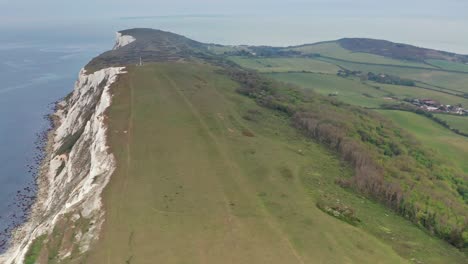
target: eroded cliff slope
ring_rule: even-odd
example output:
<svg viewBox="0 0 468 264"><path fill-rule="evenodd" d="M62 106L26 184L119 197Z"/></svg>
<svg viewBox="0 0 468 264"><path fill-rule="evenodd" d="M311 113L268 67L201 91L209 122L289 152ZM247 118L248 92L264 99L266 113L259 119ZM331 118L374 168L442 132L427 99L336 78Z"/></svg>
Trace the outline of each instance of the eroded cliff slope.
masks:
<svg viewBox="0 0 468 264"><path fill-rule="evenodd" d="M101 207L100 195L115 167L114 157L107 151L106 140L105 109L110 105L111 97L109 90L120 74L124 73L124 68L114 67L100 70L92 74L87 74L85 70L81 71L73 93L63 101L58 103L57 110L54 116L57 126L50 138L48 158L44 163L44 167L39 182L38 200L33 210L31 220L16 231L11 247L7 253L0 257L0 263L23 263L24 259L33 256L28 256L28 249L32 245L43 250L38 253L38 258L52 258L63 259L69 256L86 251L90 243L96 238L103 219L103 211ZM48 252L47 247L41 247L37 244L47 244L57 252Z"/></svg>

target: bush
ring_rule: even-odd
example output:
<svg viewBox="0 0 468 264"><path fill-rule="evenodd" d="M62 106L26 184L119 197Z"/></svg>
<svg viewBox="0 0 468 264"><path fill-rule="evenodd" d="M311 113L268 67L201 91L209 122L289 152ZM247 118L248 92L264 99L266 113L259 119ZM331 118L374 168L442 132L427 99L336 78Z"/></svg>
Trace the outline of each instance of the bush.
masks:
<svg viewBox="0 0 468 264"><path fill-rule="evenodd" d="M358 225L361 221L355 214L355 213L354 209L338 202L333 203L329 201L320 200L320 201L316 203L317 208L318 208L322 211L332 216L348 223L352 225Z"/></svg>

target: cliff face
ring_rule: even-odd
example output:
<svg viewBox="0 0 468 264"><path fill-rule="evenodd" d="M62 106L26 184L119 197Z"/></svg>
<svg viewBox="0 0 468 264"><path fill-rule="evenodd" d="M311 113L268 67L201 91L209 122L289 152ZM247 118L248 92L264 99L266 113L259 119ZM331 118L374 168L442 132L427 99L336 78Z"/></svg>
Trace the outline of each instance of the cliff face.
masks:
<svg viewBox="0 0 468 264"><path fill-rule="evenodd" d="M115 161L113 155L109 153L106 143L106 136L105 111L111 102L110 87L125 70L121 67L112 67L97 71L89 75L83 70L81 71L73 93L63 101L58 104L58 109L54 116L57 124L54 134L50 136L48 159L44 163L42 174L38 180L39 188L38 199L32 212L30 220L15 233L11 247L4 255L0 256L0 263L23 263L25 257L31 244L39 237L44 238L43 243L53 240L52 233L56 233L58 224L66 227L61 241L68 240L69 246L59 244L57 258L63 259L75 254L79 254L87 250L91 242L97 238L104 217L100 199L101 194L115 168ZM41 255L48 255L48 252L41 252ZM86 222L86 228L82 227ZM70 233L69 227L73 228Z"/></svg>
<svg viewBox="0 0 468 264"><path fill-rule="evenodd" d="M122 34L121 32L117 32L116 35L116 42L113 49L114 50L118 49L131 43L135 41L136 40L133 36L127 35Z"/></svg>

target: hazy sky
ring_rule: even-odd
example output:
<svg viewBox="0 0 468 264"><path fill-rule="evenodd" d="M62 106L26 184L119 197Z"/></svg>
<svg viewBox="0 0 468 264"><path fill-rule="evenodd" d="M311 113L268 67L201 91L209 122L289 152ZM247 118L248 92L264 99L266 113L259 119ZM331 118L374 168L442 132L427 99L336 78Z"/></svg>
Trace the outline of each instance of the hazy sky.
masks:
<svg viewBox="0 0 468 264"><path fill-rule="evenodd" d="M0 19L33 21L75 17L82 17L91 18L101 16L109 17L114 16L168 15L187 14L283 14L338 15L345 15L349 16L362 15L371 17L376 16L407 16L461 18L466 17L468 13L468 1L464 0L394 0L390 1L374 0L254 0L188 0L184 1L178 0L40 0L0 0Z"/></svg>
<svg viewBox="0 0 468 264"><path fill-rule="evenodd" d="M88 26L91 31L101 27L110 30L105 24L116 30L126 27L148 26L177 31L202 41L215 42L241 42L249 44L266 44L285 45L347 37L373 37L459 52L468 54L468 0L336 0L228 0L67 0L0 0L0 32L13 29L40 29L48 27L65 27L79 24ZM163 17L143 20L122 20L121 17L150 16L175 16L178 15L192 15L169 21ZM240 15L248 18L239 20ZM224 20L219 23L220 16ZM246 34L241 34L240 29Z"/></svg>

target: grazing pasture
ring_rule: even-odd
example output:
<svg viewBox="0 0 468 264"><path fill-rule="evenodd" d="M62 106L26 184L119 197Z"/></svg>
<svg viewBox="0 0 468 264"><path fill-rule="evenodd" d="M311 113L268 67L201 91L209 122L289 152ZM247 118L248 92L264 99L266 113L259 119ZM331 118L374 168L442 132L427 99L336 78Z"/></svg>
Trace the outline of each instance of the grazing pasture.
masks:
<svg viewBox="0 0 468 264"><path fill-rule="evenodd" d="M436 152L443 156L448 164L452 164L457 166L462 169L465 173L468 173L468 164L466 161L466 153L468 153L468 138L458 135L429 119L411 112L388 110L379 110L379 112L394 121L402 127L407 130L423 143L432 148Z"/></svg>
<svg viewBox="0 0 468 264"><path fill-rule="evenodd" d="M437 67L448 70L459 71L463 71L468 72L468 64L454 62L443 60L427 60L426 62Z"/></svg>
<svg viewBox="0 0 468 264"><path fill-rule="evenodd" d="M438 263L441 259L459 262L463 256L445 243L428 235L382 206L335 185L336 178L350 176L351 171L342 165L335 155L318 144L306 139L292 128L286 118L275 112L258 107L253 101L234 92L238 84L215 72L216 68L200 64L161 63L142 67L132 67L113 88L113 103L108 113L110 147L118 162L118 167L107 188L104 197L106 220L100 241L86 258L89 263L313 263L407 263L407 259L414 258L429 263ZM355 226L327 214L315 206L318 201L348 206L354 209L362 224Z"/></svg>
<svg viewBox="0 0 468 264"><path fill-rule="evenodd" d="M460 116L452 115L440 114L436 114L436 117L447 122L450 127L456 129L460 130L461 132L468 133L468 116Z"/></svg>
<svg viewBox="0 0 468 264"><path fill-rule="evenodd" d="M230 57L230 59L238 64L243 67L253 69L263 73L280 72L301 72L303 71L321 73L336 74L340 68L332 64L325 62L317 60L306 58L256 58L234 57Z"/></svg>
<svg viewBox="0 0 468 264"><path fill-rule="evenodd" d="M345 78L334 75L317 74L309 73L276 73L274 74L268 74L268 76L276 80L294 84L305 89L311 89L321 94L335 96L337 99L347 103L364 107L378 107L384 103L390 103L394 101L387 97L391 94L387 92L362 83L357 79Z"/></svg>
<svg viewBox="0 0 468 264"><path fill-rule="evenodd" d="M297 51L307 55L319 55L323 57L328 57L348 61L352 61L362 63L383 64L394 65L407 66L418 67L433 68L433 66L426 64L408 61L399 60L393 59L378 55L368 53L360 52L353 52L346 49L342 47L339 43L335 42L323 42L321 43L305 45L289 48L290 50Z"/></svg>

